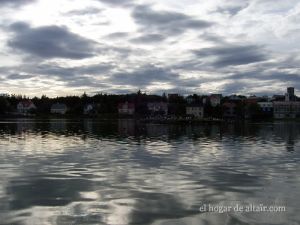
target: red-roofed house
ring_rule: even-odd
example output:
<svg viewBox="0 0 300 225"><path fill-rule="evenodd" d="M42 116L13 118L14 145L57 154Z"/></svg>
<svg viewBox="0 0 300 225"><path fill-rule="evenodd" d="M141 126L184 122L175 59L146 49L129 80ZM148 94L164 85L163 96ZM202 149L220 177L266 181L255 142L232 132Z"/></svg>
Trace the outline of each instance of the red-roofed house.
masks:
<svg viewBox="0 0 300 225"><path fill-rule="evenodd" d="M119 114L123 114L132 115L135 113L135 104L133 103L126 102L122 103L119 103L118 106L118 110Z"/></svg>
<svg viewBox="0 0 300 225"><path fill-rule="evenodd" d="M222 94L211 94L209 98L210 100L211 106L214 107L215 107L221 104Z"/></svg>
<svg viewBox="0 0 300 225"><path fill-rule="evenodd" d="M234 103L230 102L227 102L223 104L223 117L232 118L237 116L236 111L236 107L238 106Z"/></svg>

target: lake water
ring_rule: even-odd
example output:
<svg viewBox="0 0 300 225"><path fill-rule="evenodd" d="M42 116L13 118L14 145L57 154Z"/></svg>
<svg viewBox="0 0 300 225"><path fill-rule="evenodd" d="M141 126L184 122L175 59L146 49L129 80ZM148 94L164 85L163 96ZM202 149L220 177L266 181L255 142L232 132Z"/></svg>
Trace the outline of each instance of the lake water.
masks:
<svg viewBox="0 0 300 225"><path fill-rule="evenodd" d="M0 224L19 225L23 224L36 225L106 224L113 225L139 224L168 225L250 224L269 225L273 224L292 225L300 224L300 123L292 122L283 122L248 124L206 125L167 125L141 124L128 120L104 122L89 120L79 121L57 120L44 121L19 119L14 121L0 121ZM246 211L251 205L267 207L267 211ZM228 212L220 213L215 207L227 207ZM275 210L281 209L281 212L269 212Z"/></svg>

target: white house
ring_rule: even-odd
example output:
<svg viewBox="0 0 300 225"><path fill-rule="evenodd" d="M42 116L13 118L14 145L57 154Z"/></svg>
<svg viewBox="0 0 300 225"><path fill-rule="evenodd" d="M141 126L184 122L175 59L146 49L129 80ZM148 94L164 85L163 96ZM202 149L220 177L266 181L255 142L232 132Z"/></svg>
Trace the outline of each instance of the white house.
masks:
<svg viewBox="0 0 300 225"><path fill-rule="evenodd" d="M273 110L273 102L259 102L256 104L258 104L262 111L262 112L266 112L266 113L274 111Z"/></svg>
<svg viewBox="0 0 300 225"><path fill-rule="evenodd" d="M190 106L186 106L186 115L192 116L196 118L203 118L204 116L204 110L202 106L195 106L197 105L193 106L192 105Z"/></svg>
<svg viewBox="0 0 300 225"><path fill-rule="evenodd" d="M22 100L24 101L19 102L17 106L17 109L18 113L22 114L26 114L31 112L31 111L36 109L36 107L32 101L28 100Z"/></svg>
<svg viewBox="0 0 300 225"><path fill-rule="evenodd" d="M148 110L152 113L160 113L164 115L167 115L168 113L168 104L165 102L150 102L152 103L148 103L147 106Z"/></svg>
<svg viewBox="0 0 300 225"><path fill-rule="evenodd" d="M294 92L294 88L293 87L289 87L287 88L287 92L285 95L285 100L278 101L274 101L273 104L274 111L273 109L274 114L274 118L280 119L285 118L300 118L300 103L298 100L297 102L297 97Z"/></svg>
<svg viewBox="0 0 300 225"><path fill-rule="evenodd" d="M273 101L274 107L274 118L278 119L289 118L295 118L300 117L300 102L284 101L275 101L274 103Z"/></svg>

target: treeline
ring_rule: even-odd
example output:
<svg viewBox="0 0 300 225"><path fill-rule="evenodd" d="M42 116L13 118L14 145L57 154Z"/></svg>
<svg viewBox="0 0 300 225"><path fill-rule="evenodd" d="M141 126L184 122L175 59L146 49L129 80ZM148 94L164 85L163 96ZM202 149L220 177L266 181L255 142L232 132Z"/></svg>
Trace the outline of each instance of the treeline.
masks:
<svg viewBox="0 0 300 225"><path fill-rule="evenodd" d="M92 104L95 107L93 116L100 115L108 117L113 117L118 115L118 104L124 102L134 103L135 107L135 116L145 116L149 115L149 111L147 107L147 103L154 102L164 102L168 103L168 115L181 116L186 116L186 106L191 103L187 99L192 100L193 104L200 105L204 108L204 118L223 118L224 113L227 109L223 106L223 103L232 101L227 97L223 97L218 105L214 106L210 103L209 96L195 94L186 97L175 94L167 97L166 94L160 95L149 95L139 91L136 93L122 95L106 94L100 93L93 96L89 96L84 93L82 96L71 96L50 98L44 95L40 97L29 98L25 96L17 95L6 95L0 97L0 114L12 114L17 111L17 106L20 101L29 100L37 107L32 114L39 116L39 115L44 116L50 115L52 105L57 103L64 104L68 107L67 115L83 115L84 109L88 104ZM264 116L261 112L261 110L257 104L249 104L244 100L248 99L244 96L237 96L239 100L234 102L236 106L235 109L235 118L256 117L260 117Z"/></svg>
<svg viewBox="0 0 300 225"><path fill-rule="evenodd" d="M10 95L0 96L0 114L15 112L17 108L18 103L25 100L30 100L36 107L35 114L40 115L45 115L50 114L52 105L57 103L64 104L69 108L67 114L72 115L79 115L83 113L83 110L86 105L91 104L97 107L97 113L102 114L118 114L118 104L121 102L130 102L135 103L136 106L141 106L137 109L141 114L145 109L146 105L142 103L161 101L167 102L167 98L166 95L161 96L155 95L149 95L142 93L139 91L136 93L122 95L106 94L101 93L91 96L84 94L80 96L73 96L57 97L51 98L44 95L40 97L36 97L30 98L25 96L19 95Z"/></svg>

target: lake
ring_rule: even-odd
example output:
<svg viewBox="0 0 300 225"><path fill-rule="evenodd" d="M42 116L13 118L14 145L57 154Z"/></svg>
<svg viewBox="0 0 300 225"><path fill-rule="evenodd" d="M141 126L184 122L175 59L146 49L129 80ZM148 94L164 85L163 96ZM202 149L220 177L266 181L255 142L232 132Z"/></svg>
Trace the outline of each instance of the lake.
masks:
<svg viewBox="0 0 300 225"><path fill-rule="evenodd" d="M10 225L44 225L98 224L121 225L132 224L175 225L246 224L269 225L273 224L292 225L300 224L300 122L249 123L214 125L210 124L196 125L175 125L141 124L132 120L99 121L91 120L34 120L18 119L0 122L0 223Z"/></svg>

